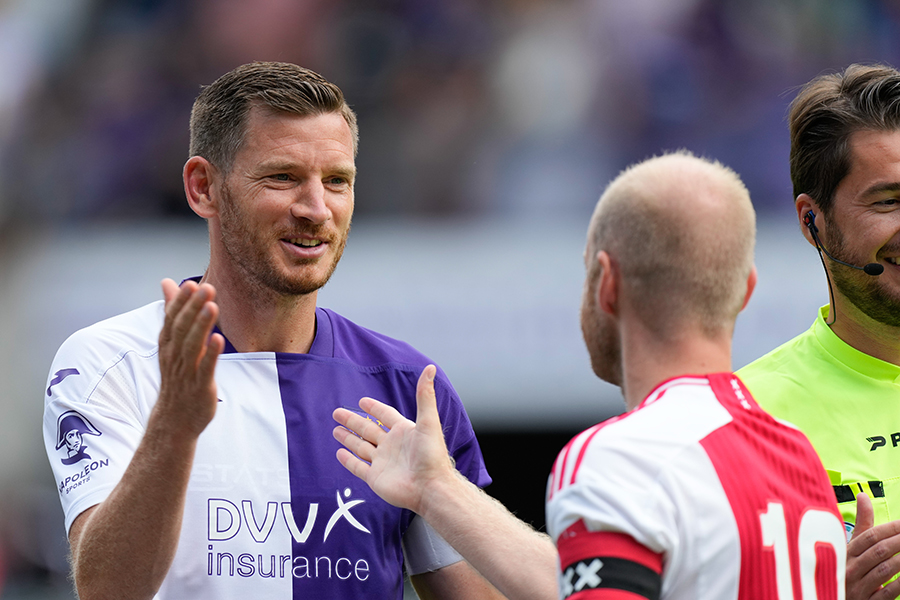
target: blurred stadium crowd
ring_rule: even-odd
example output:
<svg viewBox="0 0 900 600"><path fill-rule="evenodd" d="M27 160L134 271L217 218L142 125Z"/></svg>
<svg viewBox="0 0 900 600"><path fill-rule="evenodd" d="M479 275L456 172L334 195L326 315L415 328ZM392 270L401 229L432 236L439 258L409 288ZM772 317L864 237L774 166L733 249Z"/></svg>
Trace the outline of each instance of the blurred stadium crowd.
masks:
<svg viewBox="0 0 900 600"><path fill-rule="evenodd" d="M791 203L785 195L787 139L783 119L791 89L822 70L839 68L850 60L898 62L898 3L874 0L763 0L751 3L728 0L631 0L624 2L569 0L75 0L4 0L0 5L0 220L8 225L95 219L187 216L179 174L187 153L187 113L200 87L236 65L253 59L284 60L306 65L341 85L360 117L362 133L358 214L546 214L564 210L586 211L604 183L624 165L664 149L682 145L717 158L741 172L761 209Z"/></svg>
<svg viewBox="0 0 900 600"><path fill-rule="evenodd" d="M24 231L65 228L76 223L195 218L184 203L180 172L187 155L189 109L201 86L239 64L253 60L289 61L310 67L341 86L359 117L361 133L357 203L357 218L405 216L553 220L564 214L587 215L604 184L624 166L665 149L681 147L719 159L742 174L760 213L786 214L792 210L784 113L796 87L820 72L839 69L851 62L900 63L900 2L877 0L273 0L0 0L0 278ZM56 496L0 490L0 554L3 558L3 598L70 598ZM0 403L33 401L0 392ZM38 422L20 425L38 432Z"/></svg>

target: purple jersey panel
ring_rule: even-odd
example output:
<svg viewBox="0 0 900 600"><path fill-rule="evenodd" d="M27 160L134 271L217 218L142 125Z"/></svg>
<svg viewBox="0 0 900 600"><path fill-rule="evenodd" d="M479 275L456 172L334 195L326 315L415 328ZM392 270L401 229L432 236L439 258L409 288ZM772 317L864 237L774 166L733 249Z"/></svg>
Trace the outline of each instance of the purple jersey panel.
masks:
<svg viewBox="0 0 900 600"><path fill-rule="evenodd" d="M402 598L402 573L403 557L400 543L413 514L385 503L362 482L341 467L334 456L340 445L332 438L333 409L343 406L355 408L360 397L369 396L390 404L410 419L416 418L415 392L418 375L430 361L406 344L366 330L332 312L317 309L317 336L309 354L277 354L278 376L286 422L292 510L294 522L292 556L294 598ZM457 395L441 372L436 380L439 410L450 450L463 474L482 487L490 483L472 428Z"/></svg>

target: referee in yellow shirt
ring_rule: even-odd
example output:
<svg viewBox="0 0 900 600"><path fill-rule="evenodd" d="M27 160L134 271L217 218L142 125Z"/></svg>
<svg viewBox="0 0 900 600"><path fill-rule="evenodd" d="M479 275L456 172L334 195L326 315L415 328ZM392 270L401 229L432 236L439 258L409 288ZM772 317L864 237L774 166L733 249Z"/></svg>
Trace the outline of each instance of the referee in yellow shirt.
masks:
<svg viewBox="0 0 900 600"><path fill-rule="evenodd" d="M804 236L820 253L829 283L830 303L821 309L810 329L737 372L759 403L773 415L794 424L808 436L828 471L848 533L847 600L900 597L900 493L900 72L890 67L851 65L842 73L819 76L804 86L792 103L789 118L791 141L790 163L796 210Z"/></svg>

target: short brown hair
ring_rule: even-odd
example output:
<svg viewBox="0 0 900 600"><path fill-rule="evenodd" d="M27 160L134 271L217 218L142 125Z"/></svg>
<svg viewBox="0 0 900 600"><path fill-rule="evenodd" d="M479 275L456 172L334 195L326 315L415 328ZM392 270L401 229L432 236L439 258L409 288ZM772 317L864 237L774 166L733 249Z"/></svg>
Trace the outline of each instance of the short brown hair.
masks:
<svg viewBox="0 0 900 600"><path fill-rule="evenodd" d="M852 64L841 73L818 76L804 86L791 104L789 118L791 143L790 164L794 198L804 193L812 197L825 215L830 214L836 189L850 169L850 135L859 130L900 130L900 72L888 66Z"/></svg>
<svg viewBox="0 0 900 600"><path fill-rule="evenodd" d="M190 156L201 156L223 171L229 171L244 138L248 114L254 106L266 107L272 110L306 116L339 112L343 116L351 130L354 156L358 145L358 130L356 116L346 102L340 89L313 71L290 63L268 62L254 62L238 67L222 76L201 91L193 106L190 122Z"/></svg>

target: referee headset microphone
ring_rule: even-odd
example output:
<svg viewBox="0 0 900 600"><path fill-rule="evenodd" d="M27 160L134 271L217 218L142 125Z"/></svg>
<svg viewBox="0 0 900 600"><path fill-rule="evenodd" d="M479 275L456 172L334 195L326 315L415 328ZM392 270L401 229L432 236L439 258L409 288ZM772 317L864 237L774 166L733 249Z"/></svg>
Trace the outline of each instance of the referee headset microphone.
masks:
<svg viewBox="0 0 900 600"><path fill-rule="evenodd" d="M819 239L818 235L818 229L815 223L815 215L813 211L808 211L802 220L809 230L819 253L828 283L830 296L833 297L832 286L829 275L822 256L823 251L832 261L854 269L861 270L868 275L873 276L877 276L883 273L884 269L883 265L876 263L869 263L862 267L845 262L836 258L824 248ZM830 325L834 324L836 317L836 312L832 310L832 322L826 324Z"/></svg>
<svg viewBox="0 0 900 600"><path fill-rule="evenodd" d="M876 263L869 263L862 267L845 262L838 259L828 252L821 243L817 235L818 229L815 224L815 214L810 210L804 217L804 224L808 227L816 245L818 250L826 255L833 261L851 268L863 271L870 276L877 276L883 273L884 269L883 265Z"/></svg>

